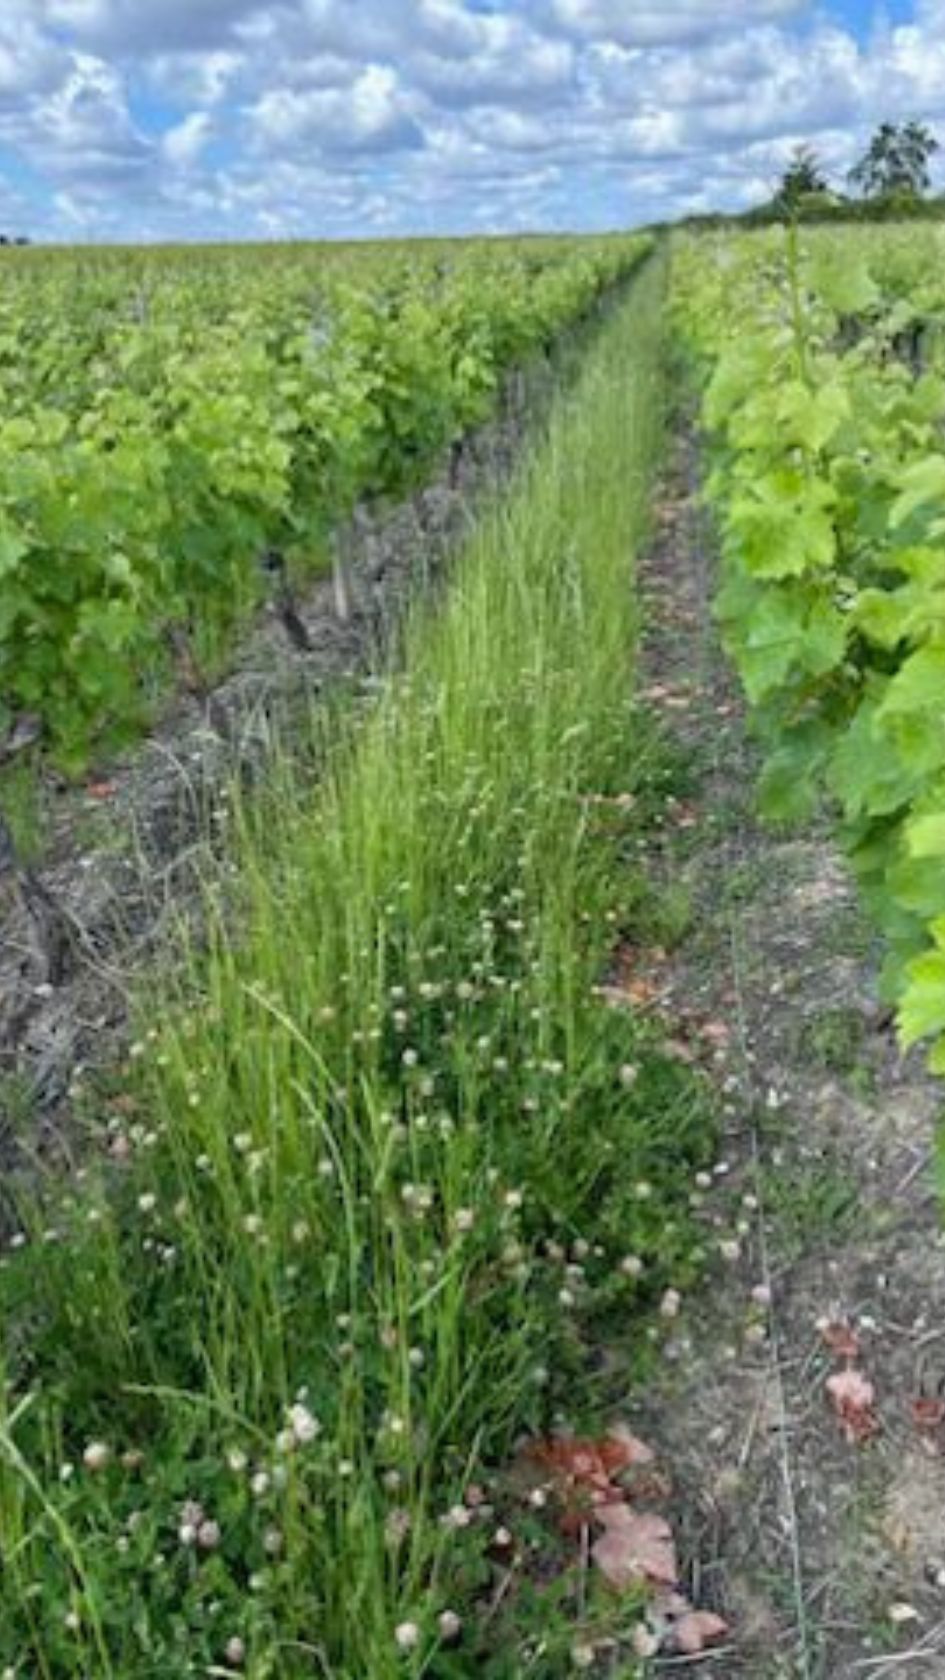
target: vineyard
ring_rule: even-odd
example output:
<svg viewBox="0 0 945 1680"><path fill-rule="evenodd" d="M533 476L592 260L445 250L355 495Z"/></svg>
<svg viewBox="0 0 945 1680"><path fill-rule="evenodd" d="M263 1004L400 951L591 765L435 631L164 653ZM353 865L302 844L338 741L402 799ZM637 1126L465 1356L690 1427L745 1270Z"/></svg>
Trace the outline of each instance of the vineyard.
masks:
<svg viewBox="0 0 945 1680"><path fill-rule="evenodd" d="M577 1671L630 1680L693 1670L717 1680L835 1680L941 1670L945 1400L924 1362L944 1305L933 1157L945 1047L945 294L937 229L874 228L375 246L4 252L1 261L0 908L13 1003L0 999L0 1674L4 1680L172 1680L234 1673L255 1680L562 1680ZM199 689L203 736L214 736L214 695L274 601L313 702L212 782L180 849L155 863L118 794L151 744L191 796L201 735L174 735L182 681ZM389 642L369 641L323 684L311 601L344 624L364 561L351 530L421 506L434 481L459 504L459 535L435 590L421 566ZM136 945L79 924L63 884L84 875L101 895L117 854L159 907ZM458 466L505 413L515 437L515 468L468 493ZM47 821L26 857L16 810L26 778ZM72 1063L52 1102L36 1022ZM59 966L42 962L50 922L65 929Z"/></svg>
<svg viewBox="0 0 945 1680"><path fill-rule="evenodd" d="M647 241L631 238L570 246L551 240L509 244L487 254L473 245L419 247L401 255L383 249L275 249L261 263L252 252L116 253L96 257L6 252L0 306L0 357L5 397L0 453L5 487L0 546L3 597L0 642L0 732L20 708L38 715L58 764L81 771L94 748L119 743L151 716L182 648L198 668L217 665L261 599L265 579L259 556L272 549L301 577L330 562L330 534L362 499L396 495L417 482L443 450L486 416L507 371L546 347L637 262Z"/></svg>
<svg viewBox="0 0 945 1680"><path fill-rule="evenodd" d="M775 820L808 816L825 796L836 809L844 844L865 897L887 939L885 989L898 1006L906 1044L936 1035L932 1067L945 1072L945 739L942 705L945 653L945 555L942 548L945 457L941 427L945 380L940 239L909 234L832 236L752 241L679 253L676 307L681 330L704 379L704 423L713 443L709 491L719 516L724 567L717 610L765 747L762 805Z"/></svg>

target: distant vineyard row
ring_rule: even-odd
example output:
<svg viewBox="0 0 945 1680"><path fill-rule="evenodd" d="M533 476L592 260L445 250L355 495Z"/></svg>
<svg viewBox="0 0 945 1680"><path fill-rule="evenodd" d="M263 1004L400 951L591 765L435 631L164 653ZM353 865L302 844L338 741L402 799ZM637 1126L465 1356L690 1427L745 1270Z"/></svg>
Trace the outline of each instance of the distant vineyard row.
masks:
<svg viewBox="0 0 945 1680"><path fill-rule="evenodd" d="M36 713L59 764L78 771L96 746L117 741L140 724L167 679L170 633L225 641L259 599L259 553L273 546L303 567L323 562L328 532L362 497L399 492L412 485L443 449L487 415L503 372L549 344L605 290L638 265L650 241L633 237L380 247L307 247L93 252L9 252L0 264L0 370L4 391L0 448L0 736L18 712Z"/></svg>
<svg viewBox="0 0 945 1680"><path fill-rule="evenodd" d="M826 797L836 812L857 875L888 939L887 986L907 1042L934 1037L933 1066L945 1072L945 274L941 235L910 230L780 233L680 243L675 254L675 311L699 373L711 455L710 489L723 537L723 579L717 609L767 752L762 795L772 817L793 818Z"/></svg>

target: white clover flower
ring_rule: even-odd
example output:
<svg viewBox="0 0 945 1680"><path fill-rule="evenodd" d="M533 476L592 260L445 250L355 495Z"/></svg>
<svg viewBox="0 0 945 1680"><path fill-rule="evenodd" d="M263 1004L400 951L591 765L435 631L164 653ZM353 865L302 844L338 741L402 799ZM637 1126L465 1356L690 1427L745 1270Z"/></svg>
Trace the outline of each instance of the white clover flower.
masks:
<svg viewBox="0 0 945 1680"><path fill-rule="evenodd" d="M233 1636L228 1641L224 1651L225 1660L228 1666L235 1669L241 1668L245 1664L246 1650L244 1642L239 1636Z"/></svg>
<svg viewBox="0 0 945 1680"><path fill-rule="evenodd" d="M290 1427L278 1432L275 1439L275 1445L276 1451L284 1455L293 1452L298 1444L294 1432Z"/></svg>
<svg viewBox="0 0 945 1680"><path fill-rule="evenodd" d="M248 1459L246 1454L241 1449L235 1448L229 1451L227 1455L227 1463L231 1471L237 1474L244 1472L248 1465Z"/></svg>
<svg viewBox="0 0 945 1680"><path fill-rule="evenodd" d="M145 1214L153 1212L157 1205L157 1195L151 1192L147 1192L139 1195L137 1204L140 1211Z"/></svg>
<svg viewBox="0 0 945 1680"><path fill-rule="evenodd" d="M524 1202L524 1192L520 1189L511 1189L505 1193L504 1199L504 1204L507 1209L513 1211L521 1209Z"/></svg>
<svg viewBox="0 0 945 1680"><path fill-rule="evenodd" d="M620 1271L626 1276L634 1279L640 1277L644 1270L644 1262L637 1255L626 1255L620 1263Z"/></svg>
<svg viewBox="0 0 945 1680"><path fill-rule="evenodd" d="M682 1301L680 1293L674 1289L668 1289L663 1295L660 1305L660 1312L663 1317L670 1319L678 1317L681 1307Z"/></svg>
<svg viewBox="0 0 945 1680"><path fill-rule="evenodd" d="M105 1442L95 1441L88 1444L83 1453L83 1463L89 1471L98 1472L104 1470L111 1461L111 1450Z"/></svg>
<svg viewBox="0 0 945 1680"><path fill-rule="evenodd" d="M463 1530L470 1526L473 1521L473 1514L465 1505L457 1504L449 1509L440 1520L441 1526L448 1530L455 1531Z"/></svg>
<svg viewBox="0 0 945 1680"><path fill-rule="evenodd" d="M462 1622L457 1613L451 1610L444 1610L438 1618L438 1629L441 1639L448 1641L456 1640L462 1629Z"/></svg>
<svg viewBox="0 0 945 1680"><path fill-rule="evenodd" d="M296 1442L301 1445L309 1444L317 1438L321 1431L321 1424L311 1411L299 1401L289 1409L289 1420L292 1433Z"/></svg>
<svg viewBox="0 0 945 1680"><path fill-rule="evenodd" d="M395 1641L399 1649L404 1652L410 1652L416 1648L420 1639L420 1630L416 1623L410 1622L403 1622L396 1627L394 1635Z"/></svg>
<svg viewBox="0 0 945 1680"><path fill-rule="evenodd" d="M259 1470L252 1476L250 1485L253 1495L258 1498L262 1497L268 1492L270 1485L270 1477L267 1471L263 1470Z"/></svg>
<svg viewBox="0 0 945 1680"><path fill-rule="evenodd" d="M280 1530L275 1527L270 1527L265 1532L263 1539L263 1548L268 1556L277 1556L283 1551L284 1539Z"/></svg>
<svg viewBox="0 0 945 1680"><path fill-rule="evenodd" d="M462 1208L457 1210L453 1220L454 1229L459 1233L466 1233L472 1230L476 1219L475 1209L467 1208Z"/></svg>
<svg viewBox="0 0 945 1680"><path fill-rule="evenodd" d="M197 1536L197 1529L192 1523L182 1523L178 1529L178 1538L182 1546L186 1548L191 1548L196 1544Z"/></svg>

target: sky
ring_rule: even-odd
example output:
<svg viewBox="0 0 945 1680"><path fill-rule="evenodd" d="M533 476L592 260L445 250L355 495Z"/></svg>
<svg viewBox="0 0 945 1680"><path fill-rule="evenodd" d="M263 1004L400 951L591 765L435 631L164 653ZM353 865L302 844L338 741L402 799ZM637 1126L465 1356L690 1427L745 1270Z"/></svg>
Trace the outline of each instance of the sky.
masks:
<svg viewBox="0 0 945 1680"><path fill-rule="evenodd" d="M945 150L945 0L598 0L0 0L0 230L41 240L270 239L625 227L715 207L739 209L768 197L794 145L814 144L839 184L879 121L918 117L939 130Z"/></svg>

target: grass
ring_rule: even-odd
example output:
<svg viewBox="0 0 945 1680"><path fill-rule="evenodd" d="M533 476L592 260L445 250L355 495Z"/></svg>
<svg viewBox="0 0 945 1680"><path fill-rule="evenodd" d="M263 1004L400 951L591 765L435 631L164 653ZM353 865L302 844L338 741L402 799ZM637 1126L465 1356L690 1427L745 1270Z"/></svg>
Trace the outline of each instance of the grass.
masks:
<svg viewBox="0 0 945 1680"><path fill-rule="evenodd" d="M655 262L603 330L509 494L482 518L439 612L417 609L402 668L369 712L324 726L319 787L306 790L288 762L237 820L237 862L201 950L184 951L178 973L154 987L127 1078L99 1100L100 1143L76 1182L24 1207L0 1274L6 1368L0 1445L0 1672L52 1680L139 1680L237 1672L262 1680L319 1675L341 1680L568 1674L573 1636L629 1617L572 1564L555 1564L547 1581L533 1522L503 1490L502 1470L523 1435L593 1416L594 1336L607 1316L639 1323L639 1369L653 1343L652 1312L666 1287L688 1288L699 1261L688 1201L694 1172L712 1157L713 1120L698 1077L664 1054L654 1030L594 996L614 943L633 934L640 894L625 861L631 813L616 822L610 796L639 790L659 769L633 703L633 555L644 531L649 478L661 435L661 264ZM512 1532L511 1550L493 1541L499 1515Z"/></svg>

